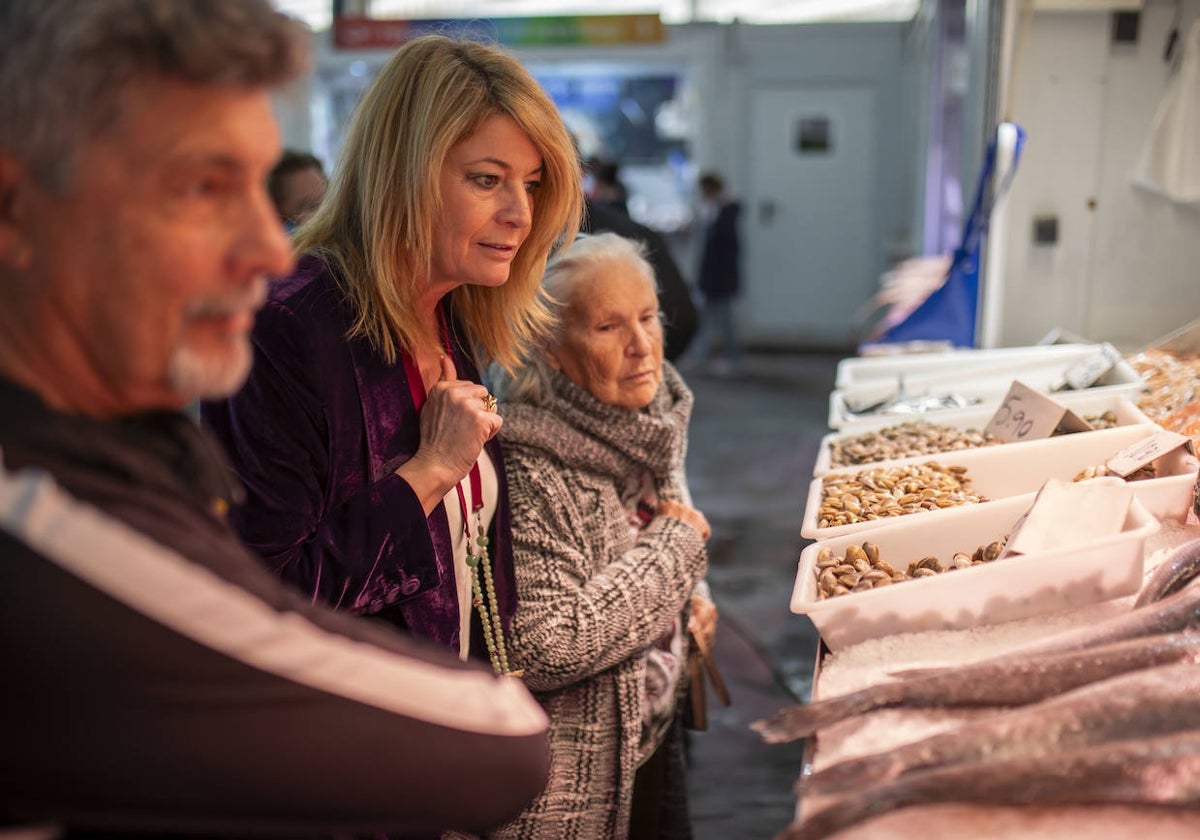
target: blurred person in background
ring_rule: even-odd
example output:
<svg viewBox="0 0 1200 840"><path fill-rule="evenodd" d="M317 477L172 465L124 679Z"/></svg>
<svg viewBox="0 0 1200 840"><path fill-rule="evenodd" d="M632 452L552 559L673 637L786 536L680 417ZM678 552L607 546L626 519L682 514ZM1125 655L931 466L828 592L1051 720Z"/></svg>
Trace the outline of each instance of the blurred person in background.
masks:
<svg viewBox="0 0 1200 840"><path fill-rule="evenodd" d="M684 354L696 333L698 320L697 310L687 283L670 251L667 241L661 233L632 219L625 206L624 186L620 184L617 164L603 164L596 158L589 164L596 185L587 199L586 218L581 230L591 233L611 232L642 242L646 249L646 256L653 267L656 279L664 332L664 357L673 363ZM606 194L603 185L608 181L615 181L620 187L622 197L619 202L604 199Z"/></svg>
<svg viewBox="0 0 1200 840"><path fill-rule="evenodd" d="M321 161L313 154L292 149L285 149L279 160L268 175L268 189L284 227L290 233L300 224L308 219L316 209L325 193L327 185L327 178Z"/></svg>
<svg viewBox="0 0 1200 840"><path fill-rule="evenodd" d="M690 502L683 470L693 395L664 358L653 271L639 243L607 233L582 237L549 265L543 285L559 307L555 328L505 387L503 440L509 467L517 585L521 606L516 616L511 657L551 718L552 771L547 789L517 820L488 836L507 838L690 838L684 773L682 703L687 685L688 630L700 634L709 647L716 630L716 607L695 592L707 568L708 521Z"/></svg>
<svg viewBox="0 0 1200 840"><path fill-rule="evenodd" d="M223 515L239 492L217 450L179 409L199 397L217 398L238 389L252 363L248 333L271 276L290 271L293 256L264 185L280 146L269 91L307 71L310 33L260 0L6 0L0 6L0 510L0 624L5 679L0 704L0 823L5 833L34 825L38 836L317 836L346 833L419 832L450 824L477 831L512 817L543 787L548 761L545 714L521 685L385 628L307 603L244 549Z"/></svg>
<svg viewBox="0 0 1200 840"><path fill-rule="evenodd" d="M739 225L741 204L726 193L724 178L712 171L700 174L698 185L702 201L702 240L697 275L697 285L703 297L700 325L693 350L688 356L689 365L694 360L706 366L706 370L718 376L733 375L740 369L741 350L735 322L734 302L741 290L741 255ZM715 354L718 341L720 345L720 355Z"/></svg>
<svg viewBox="0 0 1200 840"><path fill-rule="evenodd" d="M516 605L506 473L496 435L502 422L479 372L489 362L511 367L550 318L539 285L550 249L571 241L580 224L583 200L579 159L554 104L519 62L497 47L431 35L405 43L383 68L356 108L327 196L294 238L301 257L295 271L274 285L252 335L256 364L246 386L228 400L204 404L202 418L227 448L248 494L230 514L234 526L266 564L311 597L353 614L370 616L509 673L506 646Z"/></svg>
<svg viewBox="0 0 1200 840"><path fill-rule="evenodd" d="M620 165L615 161L598 158L590 158L587 167L589 178L588 200L590 205L610 208L626 216L629 216L628 201L628 190L620 176Z"/></svg>

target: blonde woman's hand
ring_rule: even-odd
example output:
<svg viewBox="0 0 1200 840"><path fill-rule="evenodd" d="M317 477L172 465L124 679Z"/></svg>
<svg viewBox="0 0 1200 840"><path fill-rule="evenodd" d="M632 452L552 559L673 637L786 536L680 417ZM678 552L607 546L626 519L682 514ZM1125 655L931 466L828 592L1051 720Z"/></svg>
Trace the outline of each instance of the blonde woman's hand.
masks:
<svg viewBox="0 0 1200 840"><path fill-rule="evenodd" d="M699 511L678 501L670 500L659 502L656 511L656 515L667 516L681 520L692 527L700 533L706 542L711 536L711 528L705 516Z"/></svg>
<svg viewBox="0 0 1200 840"><path fill-rule="evenodd" d="M430 390L420 418L420 444L416 455L396 470L413 488L428 515L457 482L467 475L477 460L485 443L500 430L502 419L488 402L490 395L484 386L467 380L458 380L452 360L447 356L441 359L441 378Z"/></svg>

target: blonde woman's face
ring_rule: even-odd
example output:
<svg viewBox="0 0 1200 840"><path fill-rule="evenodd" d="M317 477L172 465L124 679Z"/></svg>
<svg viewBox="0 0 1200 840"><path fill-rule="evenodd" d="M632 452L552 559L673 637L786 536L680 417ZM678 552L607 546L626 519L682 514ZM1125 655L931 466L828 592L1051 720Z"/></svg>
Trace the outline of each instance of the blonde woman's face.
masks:
<svg viewBox="0 0 1200 840"><path fill-rule="evenodd" d="M576 299L566 312L567 327L560 345L547 354L549 363L601 402L637 411L649 404L657 392L662 377L663 339L656 292L638 263L623 259L603 265L594 277L582 283Z"/></svg>
<svg viewBox="0 0 1200 840"><path fill-rule="evenodd" d="M439 180L443 209L435 223L432 286L446 291L464 284L494 287L503 285L508 279L512 262L531 229L534 197L542 176L542 157L530 139L512 118L506 115L494 115L484 121L476 132L452 148L443 164Z"/></svg>

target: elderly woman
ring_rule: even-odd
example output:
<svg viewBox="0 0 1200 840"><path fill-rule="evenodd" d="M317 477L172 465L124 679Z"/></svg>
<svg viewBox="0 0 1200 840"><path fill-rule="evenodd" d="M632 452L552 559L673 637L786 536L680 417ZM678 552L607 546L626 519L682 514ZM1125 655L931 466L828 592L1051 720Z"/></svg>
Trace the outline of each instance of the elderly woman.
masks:
<svg viewBox="0 0 1200 840"><path fill-rule="evenodd" d="M409 42L382 69L356 109L326 197L294 236L302 256L294 273L274 285L252 335L256 358L248 384L228 401L204 406L203 418L225 446L246 489L246 501L231 512L233 526L269 566L316 598L352 612L376 617L469 656L488 659L497 673L510 671L505 642L516 606L504 466L495 435L501 423L477 365L492 360L511 367L549 319L539 283L551 248L577 231L583 202L579 161L555 105L519 62L496 47L429 35Z"/></svg>
<svg viewBox="0 0 1200 840"><path fill-rule="evenodd" d="M502 411L513 515L516 577L520 602L510 655L551 718L552 772L548 788L518 820L496 836L530 838L689 837L677 696L685 684L686 628L693 590L706 572L706 518L687 503L682 473L693 396L675 370L663 361L662 333L653 273L639 244L611 233L579 238L569 252L551 261L542 285L561 308L555 330L510 383ZM662 826L631 819L631 809Z"/></svg>

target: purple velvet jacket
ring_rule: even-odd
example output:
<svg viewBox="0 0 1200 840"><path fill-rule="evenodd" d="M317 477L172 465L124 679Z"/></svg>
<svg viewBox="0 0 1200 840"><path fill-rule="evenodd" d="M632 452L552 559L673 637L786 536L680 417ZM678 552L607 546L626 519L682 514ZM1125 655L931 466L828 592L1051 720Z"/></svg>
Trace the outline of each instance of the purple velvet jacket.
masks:
<svg viewBox="0 0 1200 840"><path fill-rule="evenodd" d="M202 420L224 446L247 491L245 501L231 512L231 521L249 547L281 575L317 599L357 614L374 615L457 650L460 635L452 555L446 511L441 503L426 519L417 497L395 469L415 454L419 443L419 414L415 411L403 365L389 366L363 339L346 339L353 316L331 272L319 258L303 257L293 275L275 283L253 331L254 365L246 385L229 400L202 405ZM499 444L493 439L486 447L499 477L499 503L490 532L496 591L507 631L516 607L507 487ZM454 361L459 377L480 381L479 372L451 320ZM472 640L472 655L487 658L481 639Z"/></svg>

